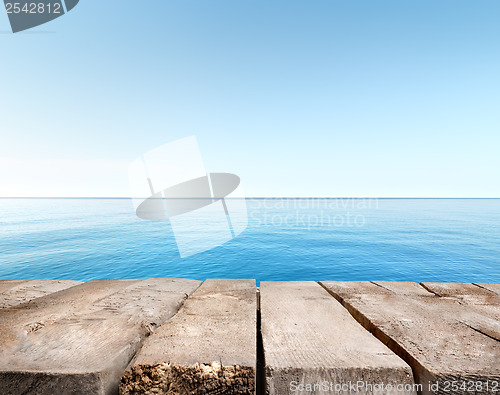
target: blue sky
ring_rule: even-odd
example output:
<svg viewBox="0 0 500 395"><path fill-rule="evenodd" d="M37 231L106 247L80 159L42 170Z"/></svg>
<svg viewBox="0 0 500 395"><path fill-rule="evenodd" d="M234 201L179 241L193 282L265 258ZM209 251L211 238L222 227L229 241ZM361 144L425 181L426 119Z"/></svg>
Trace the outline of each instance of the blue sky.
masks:
<svg viewBox="0 0 500 395"><path fill-rule="evenodd" d="M82 0L75 9L63 17L25 33L11 34L6 13L0 13L0 41L2 57L0 68L0 196L128 196L128 163L144 152L178 138L196 134L207 170L232 172L241 176L247 196L500 197L500 2L496 0L343 1L151 0L147 2L108 0Z"/></svg>

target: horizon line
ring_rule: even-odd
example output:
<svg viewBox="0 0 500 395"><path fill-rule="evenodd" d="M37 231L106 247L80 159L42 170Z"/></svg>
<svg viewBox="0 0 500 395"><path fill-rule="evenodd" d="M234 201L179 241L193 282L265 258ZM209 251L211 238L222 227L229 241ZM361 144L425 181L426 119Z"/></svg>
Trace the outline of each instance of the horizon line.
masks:
<svg viewBox="0 0 500 395"><path fill-rule="evenodd" d="M246 197L227 197L224 199L449 199L492 199L490 200L500 199L500 197L433 197L429 196L427 197L399 197L395 196L391 197L363 196L254 196L256 197L248 196ZM117 200L134 199L146 199L149 197L90 197L80 196L82 197L74 196L38 196L40 197L32 196L0 196L0 199L92 199L96 200L101 199ZM197 198L181 197L180 199L204 199L202 198ZM160 199L169 199L161 197ZM180 198L169 198L172 199L178 199Z"/></svg>

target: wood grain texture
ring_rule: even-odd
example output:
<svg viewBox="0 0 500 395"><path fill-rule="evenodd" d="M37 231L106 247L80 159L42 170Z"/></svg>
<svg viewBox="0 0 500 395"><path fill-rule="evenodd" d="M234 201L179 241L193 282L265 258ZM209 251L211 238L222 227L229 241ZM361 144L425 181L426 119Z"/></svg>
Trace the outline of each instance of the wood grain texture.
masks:
<svg viewBox="0 0 500 395"><path fill-rule="evenodd" d="M475 283L473 284L489 290L496 293L496 294L500 295L500 284L498 283Z"/></svg>
<svg viewBox="0 0 500 395"><path fill-rule="evenodd" d="M144 280L95 280L35 299L31 302L0 310L0 386L3 394L18 394L22 393L39 394L69 393L82 394L108 394L117 392L119 378L145 337L149 335L155 328L175 314L189 294L199 286L200 282L192 280L160 279Z"/></svg>
<svg viewBox="0 0 500 395"><path fill-rule="evenodd" d="M469 283L446 283L426 282L421 285L431 292L443 298L449 298L457 301L463 308L457 308L456 319L475 330L500 341L500 295L488 289Z"/></svg>
<svg viewBox="0 0 500 395"><path fill-rule="evenodd" d="M460 383L483 382L483 389L472 393L483 394L489 393L484 383L500 381L500 342L488 335L474 328L482 320L484 325L491 324L494 319L453 297L442 297L430 291L422 292L424 288L414 283L376 282L320 282L324 287L349 310L354 317L412 366L416 381L423 384L423 394L446 394L446 382L456 381ZM467 387L457 389L451 393L466 395L470 392ZM438 383L438 390L431 390L428 384Z"/></svg>
<svg viewBox="0 0 500 395"><path fill-rule="evenodd" d="M266 374L266 386L269 394L291 394L298 385L311 386L312 390L306 392L313 394L326 393L318 386L314 390L314 385L327 382L331 385L339 385L353 383L360 381L372 384L414 384L410 367L383 344L362 327L337 300L315 282L262 282L260 289L261 320ZM370 391L366 388L359 388L358 394L408 394L416 392L405 390L389 390ZM350 393L340 391L332 393Z"/></svg>
<svg viewBox="0 0 500 395"><path fill-rule="evenodd" d="M198 290L191 295L177 315L164 324L147 339L122 378L120 386L120 394L154 394L158 393L179 394L253 394L255 389L256 345L256 316L257 308L255 280L206 280Z"/></svg>
<svg viewBox="0 0 500 395"><path fill-rule="evenodd" d="M70 280L10 280L0 281L0 309L12 307L20 304L29 302L34 299L56 292L63 290L82 283L82 282Z"/></svg>

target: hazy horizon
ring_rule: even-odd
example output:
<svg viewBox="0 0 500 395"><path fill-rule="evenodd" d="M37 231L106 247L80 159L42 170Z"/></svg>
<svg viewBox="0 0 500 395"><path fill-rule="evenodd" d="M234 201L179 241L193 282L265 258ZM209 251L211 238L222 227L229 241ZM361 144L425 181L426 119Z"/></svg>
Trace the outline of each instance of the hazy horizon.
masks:
<svg viewBox="0 0 500 395"><path fill-rule="evenodd" d="M458 200L462 199L467 200L498 200L500 197L406 197L388 196L384 197L378 196L248 196L246 197L227 197L224 199L305 199L340 199L338 200L347 199L378 199L382 200L385 199L389 200L392 199L406 199L410 200L414 199L416 200L420 199L424 200L426 199L430 200L434 199L439 200L451 200L455 199ZM94 196L8 196L10 197L0 196L0 199L134 199L133 197L117 196L100 196L102 197ZM182 197L180 199L198 199L200 198ZM178 199L180 198L158 198L161 199Z"/></svg>

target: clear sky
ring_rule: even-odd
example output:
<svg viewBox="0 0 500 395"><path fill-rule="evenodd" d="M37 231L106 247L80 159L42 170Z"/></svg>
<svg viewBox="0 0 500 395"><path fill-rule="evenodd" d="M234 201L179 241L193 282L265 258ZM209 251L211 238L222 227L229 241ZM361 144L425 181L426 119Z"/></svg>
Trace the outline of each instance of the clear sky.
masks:
<svg viewBox="0 0 500 395"><path fill-rule="evenodd" d="M76 8L63 17L25 33L11 34L6 13L0 11L0 196L129 196L127 165L144 152L175 139L196 134L207 170L233 172L241 177L247 196L500 197L500 0L160 0L138 1L114 0L82 0Z"/></svg>

